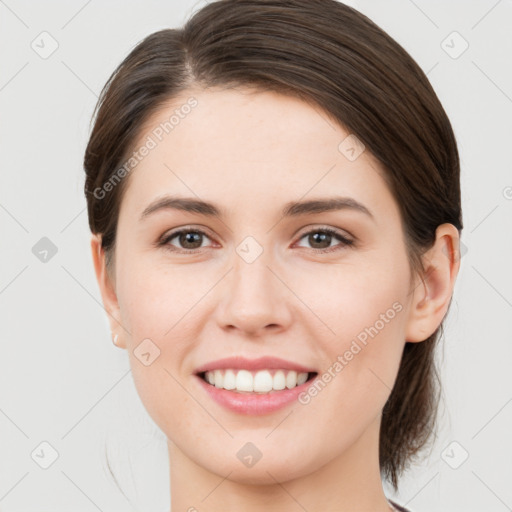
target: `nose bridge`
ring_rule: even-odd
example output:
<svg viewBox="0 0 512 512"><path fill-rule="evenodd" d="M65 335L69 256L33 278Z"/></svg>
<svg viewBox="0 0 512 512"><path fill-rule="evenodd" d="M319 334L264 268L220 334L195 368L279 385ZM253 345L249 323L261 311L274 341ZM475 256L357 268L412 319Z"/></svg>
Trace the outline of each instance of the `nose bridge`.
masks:
<svg viewBox="0 0 512 512"><path fill-rule="evenodd" d="M273 277L272 273L269 269L272 265L271 251L268 247L264 248L254 237L250 236L245 238L236 248L236 254L233 259L233 267L230 288L230 292L231 296L238 296L238 299L245 301L265 299L266 304L273 301L272 297L276 292L275 287L275 283L271 282Z"/></svg>
<svg viewBox="0 0 512 512"><path fill-rule="evenodd" d="M228 277L226 286L223 291L225 295L222 308L221 321L225 326L230 325L246 331L255 331L270 325L278 325L282 327L289 319L289 313L286 303L287 299L285 287L276 277L270 269L275 263L272 257L272 252L270 248L265 248L253 237L246 237L236 248L232 260L232 269Z"/></svg>

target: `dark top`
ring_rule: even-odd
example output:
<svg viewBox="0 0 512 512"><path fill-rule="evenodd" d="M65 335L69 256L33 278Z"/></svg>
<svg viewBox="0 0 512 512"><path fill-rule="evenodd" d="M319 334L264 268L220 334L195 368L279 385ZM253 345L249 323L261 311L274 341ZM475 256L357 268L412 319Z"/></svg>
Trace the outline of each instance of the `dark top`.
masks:
<svg viewBox="0 0 512 512"><path fill-rule="evenodd" d="M399 505L392 500L389 500L393 506L395 506L397 510L399 510L401 512L410 512L409 510Z"/></svg>

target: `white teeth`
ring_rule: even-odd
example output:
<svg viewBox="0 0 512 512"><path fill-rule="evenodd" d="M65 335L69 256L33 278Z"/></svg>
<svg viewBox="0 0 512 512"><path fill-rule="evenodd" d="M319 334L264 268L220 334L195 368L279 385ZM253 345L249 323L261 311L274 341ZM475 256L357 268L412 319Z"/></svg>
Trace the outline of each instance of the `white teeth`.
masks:
<svg viewBox="0 0 512 512"><path fill-rule="evenodd" d="M273 390L278 391L286 388L291 389L306 382L308 377L308 373L297 373L296 371L280 370L262 370L255 372L251 372L247 370L238 370L228 369L226 370L217 370L205 372L205 380L212 385L218 388L243 392L267 393Z"/></svg>
<svg viewBox="0 0 512 512"><path fill-rule="evenodd" d="M293 371L291 371L287 373L286 378L286 387L290 389L296 386L297 384L297 372Z"/></svg>
<svg viewBox="0 0 512 512"><path fill-rule="evenodd" d="M282 370L278 370L274 375L273 380L273 386L272 386L274 390L283 390L286 386L286 379L285 374Z"/></svg>
<svg viewBox="0 0 512 512"><path fill-rule="evenodd" d="M270 392L273 388L273 378L269 371L263 370L265 371L258 371L254 377L254 391L259 392Z"/></svg>
<svg viewBox="0 0 512 512"><path fill-rule="evenodd" d="M223 376L220 370L215 370L214 373L214 383L215 387L222 388L223 386Z"/></svg>
<svg viewBox="0 0 512 512"><path fill-rule="evenodd" d="M253 378L250 372L245 370L239 370L236 376L236 381L235 388L240 391L246 391L253 392Z"/></svg>
<svg viewBox="0 0 512 512"><path fill-rule="evenodd" d="M306 373L299 373L297 379L297 385L300 385L306 382L308 374Z"/></svg>
<svg viewBox="0 0 512 512"><path fill-rule="evenodd" d="M236 377L235 373L231 370L227 370L224 375L224 379L223 384L224 389L231 390L236 388Z"/></svg>

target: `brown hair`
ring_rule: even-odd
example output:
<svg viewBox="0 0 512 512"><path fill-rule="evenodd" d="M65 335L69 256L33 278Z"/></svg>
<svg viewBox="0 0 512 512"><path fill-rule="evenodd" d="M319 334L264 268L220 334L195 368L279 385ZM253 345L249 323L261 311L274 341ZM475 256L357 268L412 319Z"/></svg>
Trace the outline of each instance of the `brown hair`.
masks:
<svg viewBox="0 0 512 512"><path fill-rule="evenodd" d="M97 193L126 160L148 118L165 103L191 87L226 87L249 86L295 96L320 107L339 124L358 137L382 165L389 188L399 205L411 268L423 277L422 253L433 245L437 225L449 222L462 231L458 150L450 122L427 77L410 55L394 40L368 18L354 9L334 0L220 0L208 4L190 18L183 28L157 31L141 41L115 70L104 87L94 113L95 122L85 154L84 165L86 174L85 189L91 231L102 235L102 244L110 267L114 250L119 207L128 178L123 179L106 194ZM406 343L396 382L383 411L379 452L381 472L397 488L398 477L417 453L426 445L435 426L440 390L433 354L442 325L422 343Z"/></svg>

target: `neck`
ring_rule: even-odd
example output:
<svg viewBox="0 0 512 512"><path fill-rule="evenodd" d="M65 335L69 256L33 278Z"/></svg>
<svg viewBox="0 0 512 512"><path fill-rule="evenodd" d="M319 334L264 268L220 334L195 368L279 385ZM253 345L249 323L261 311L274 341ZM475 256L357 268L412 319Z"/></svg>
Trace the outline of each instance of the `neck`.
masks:
<svg viewBox="0 0 512 512"><path fill-rule="evenodd" d="M302 509L311 512L327 510L335 510L339 512L352 512L356 511L391 512L383 490L378 459L378 447L380 420L380 415L355 443L340 455L328 461L317 470L294 479L277 481L272 475L272 468L270 464L263 473L265 480L251 483L236 481L236 468L223 474L216 474L199 465L184 454L175 444L168 440L168 448L170 465L171 507L172 512L186 511L193 512L233 512L237 511L254 512L264 510L268 512L290 512Z"/></svg>

